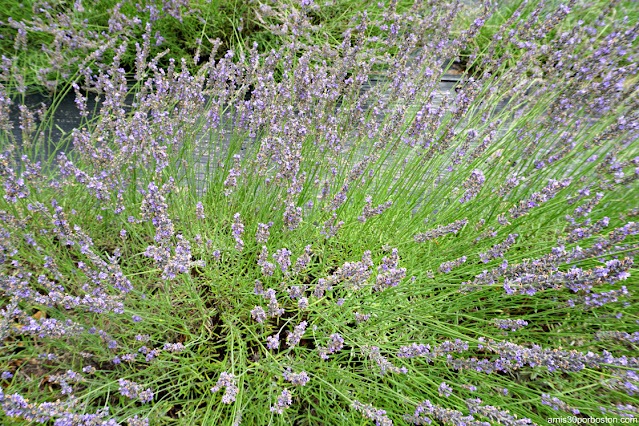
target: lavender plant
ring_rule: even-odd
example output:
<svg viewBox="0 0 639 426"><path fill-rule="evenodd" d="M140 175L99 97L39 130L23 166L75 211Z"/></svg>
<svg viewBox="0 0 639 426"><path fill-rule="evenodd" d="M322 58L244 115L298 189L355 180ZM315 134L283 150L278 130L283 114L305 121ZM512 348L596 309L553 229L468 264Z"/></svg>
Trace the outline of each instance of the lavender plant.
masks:
<svg viewBox="0 0 639 426"><path fill-rule="evenodd" d="M460 53L461 64L468 66L467 72L481 72L483 65L483 61L473 61L473 57L480 58L484 55L496 55L503 57L503 61L511 66L515 66L524 52L520 46L497 43L512 30L517 30L525 20L545 15L550 10L559 8L563 3L555 0L540 2L535 2L524 0L507 0L499 3L499 7L495 6L495 12L486 22L475 39ZM564 32L570 33L574 27L595 22L601 14L613 11L619 20L636 21L639 17L639 11L632 2L623 0L607 1L591 1L587 2L578 0L566 3L571 9L569 14L564 19L557 22L555 27L551 29L546 33L537 35L548 40L559 36ZM472 3L461 10L459 15L460 25L468 25L481 14L481 8ZM610 30L602 27L602 34L608 35ZM637 49L637 42L633 41L633 47Z"/></svg>
<svg viewBox="0 0 639 426"><path fill-rule="evenodd" d="M142 48L137 55L139 81L130 89L117 57L109 67L85 68L76 81L103 97L99 112L70 135L75 150L44 159L42 132L50 110L37 121L26 109L21 122L25 135L20 142L13 135L7 108L16 101L0 85L0 179L0 254L1 418L6 421L51 422L56 425L245 424L543 424L551 417L633 417L637 415L637 317L633 257L639 247L636 190L639 166L635 40L639 31L607 9L591 24L576 24L569 34L547 37L570 13L570 5L527 18L497 41L500 46L525 48L517 65L507 69L503 57L490 55L480 76L465 76L450 95L436 96L444 59L458 55L474 39L493 11L489 3L474 24L453 38L451 29L460 5L415 2L410 14L398 14L394 4L379 3L379 20L360 13L338 46L312 44L311 1L301 1L289 14L294 17L280 47L264 56L255 45L241 61L232 50L191 73L185 58L164 68ZM374 65L388 68L387 82L363 91ZM78 90L79 108L84 113L84 95Z"/></svg>
<svg viewBox="0 0 639 426"><path fill-rule="evenodd" d="M93 71L110 66L116 58L127 72L127 77L140 79L145 58L158 56L158 63L166 69L172 60L189 57L187 66L192 73L210 59L220 60L229 49L242 55L257 41L259 53L266 54L280 45L282 36L289 34L298 18L290 0L243 1L219 0L144 0L98 0L94 2L79 0L61 0L53 2L34 0L6 0L0 10L0 57L3 63L0 78L9 89L19 93L39 91L48 92L63 90L75 80L77 72L83 72L85 57L97 49L96 63L90 65ZM334 47L341 43L341 35L348 27L351 18L361 11L380 18L381 9L375 5L347 0L336 0L317 7L309 3L308 16L317 32L313 37ZM401 0L393 3L399 13L409 12L412 2L408 0ZM125 40L129 43L118 53L112 46L119 40Z"/></svg>

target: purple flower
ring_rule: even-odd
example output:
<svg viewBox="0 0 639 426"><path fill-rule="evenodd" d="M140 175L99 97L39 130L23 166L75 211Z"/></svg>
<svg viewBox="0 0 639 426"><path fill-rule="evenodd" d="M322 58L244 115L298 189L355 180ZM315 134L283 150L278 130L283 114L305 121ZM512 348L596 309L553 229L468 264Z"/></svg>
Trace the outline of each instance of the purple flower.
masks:
<svg viewBox="0 0 639 426"><path fill-rule="evenodd" d="M500 328L506 330L516 331L517 330L528 325L528 322L520 319L515 320L511 319L495 319L494 324Z"/></svg>
<svg viewBox="0 0 639 426"><path fill-rule="evenodd" d="M299 325L295 327L294 331L289 333L286 340L289 347L293 347L299 343L305 331L307 325L307 321L302 321Z"/></svg>
<svg viewBox="0 0 639 426"><path fill-rule="evenodd" d="M560 410L566 412L570 412L575 415L580 414L579 410L567 404L556 397L551 397L547 394L542 394L541 399L541 404L550 406L553 410L558 411Z"/></svg>
<svg viewBox="0 0 639 426"><path fill-rule="evenodd" d="M357 323L361 323L369 320L371 316L371 314L364 314L359 312L355 312L354 315L357 322Z"/></svg>
<svg viewBox="0 0 639 426"><path fill-rule="evenodd" d="M224 181L224 186L228 188L224 193L225 196L230 196L233 190L232 188L236 188L238 184L237 178L241 177L241 173L240 162L241 158L240 155L234 154L234 164L233 168L229 172L228 178Z"/></svg>
<svg viewBox="0 0 639 426"><path fill-rule="evenodd" d="M483 185L486 179L482 171L475 169L464 183L462 186L467 190L459 201L462 204L467 202L473 198L476 197Z"/></svg>
<svg viewBox="0 0 639 426"><path fill-rule="evenodd" d="M268 224L258 223L258 228L256 234L256 240L258 244L262 243L266 243L270 234L269 231L270 228L273 224L273 222L269 222Z"/></svg>
<svg viewBox="0 0 639 426"><path fill-rule="evenodd" d="M519 234L510 234L508 238L501 243L494 246L486 253L480 253L479 256L483 263L488 263L492 259L503 257L505 251L507 251L514 243Z"/></svg>
<svg viewBox="0 0 639 426"><path fill-rule="evenodd" d="M408 414L404 415L404 420L416 425L431 424L432 420L425 414L429 414L443 423L448 423L456 425L484 425L489 426L489 423L483 423L475 422L473 416L466 416L460 411L445 408L439 405L434 404L429 400L425 400L417 406L413 415Z"/></svg>
<svg viewBox="0 0 639 426"><path fill-rule="evenodd" d="M382 356L378 347L365 345L362 348L362 353L367 355L371 360L375 361L380 369L380 374L384 375L389 372L397 374L401 373L406 374L408 371L406 367L402 367L400 368L395 366L383 356Z"/></svg>
<svg viewBox="0 0 639 426"><path fill-rule="evenodd" d="M392 422L386 415L386 410L377 409L370 404L365 405L360 402L356 400L351 404L352 408L362 413L364 417L369 419L375 421L377 426L392 426Z"/></svg>
<svg viewBox="0 0 639 426"><path fill-rule="evenodd" d="M398 250L393 248L390 256L383 257L382 263L377 269L381 271L376 278L376 281L373 287L373 291L382 291L387 288L397 286L401 280L405 278L406 274L406 268L398 268L399 261Z"/></svg>
<svg viewBox="0 0 639 426"><path fill-rule="evenodd" d="M183 344L178 342L179 343L170 344L172 343L166 343L163 347L164 350L168 352L178 353L182 352L185 348Z"/></svg>
<svg viewBox="0 0 639 426"><path fill-rule="evenodd" d="M277 335L269 336L267 338L267 345L266 345L268 349L275 350L279 349L280 343L279 338L279 334L275 334Z"/></svg>
<svg viewBox="0 0 639 426"><path fill-rule="evenodd" d="M237 386L237 380L236 376L230 373L226 372L222 372L215 386L210 390L214 393L218 392L224 386L226 389L225 393L222 398L222 403L226 404L230 404L235 401L236 397L239 392L239 388Z"/></svg>
<svg viewBox="0 0 639 426"><path fill-rule="evenodd" d="M365 200L366 204L362 210L362 214L358 218L359 223L365 223L369 219L373 217L382 213L393 205L393 201L388 201L383 204L381 204L374 208L372 208L372 197L368 196Z"/></svg>
<svg viewBox="0 0 639 426"><path fill-rule="evenodd" d="M288 269L291 265L290 257L292 252L284 247L283 249L277 250L273 257L280 266L281 271L286 274Z"/></svg>
<svg viewBox="0 0 639 426"><path fill-rule="evenodd" d="M201 201L199 201L196 205L196 217L201 220L205 219L204 208L204 207Z"/></svg>
<svg viewBox="0 0 639 426"><path fill-rule="evenodd" d="M153 399L154 395L150 388L145 390L140 392L138 396L139 396L140 401L143 403L149 402Z"/></svg>
<svg viewBox="0 0 639 426"><path fill-rule="evenodd" d="M307 373L303 371L299 373L292 373L290 366L283 374L284 379L295 385L304 386L310 379L307 374Z"/></svg>
<svg viewBox="0 0 639 426"><path fill-rule="evenodd" d="M272 276L274 272L275 268L274 264L267 261L268 257L268 251L266 246L262 246L262 249L258 257L258 261L257 262L258 266L261 266L262 273L266 276Z"/></svg>
<svg viewBox="0 0 639 426"><path fill-rule="evenodd" d="M307 309L309 305L308 298L304 297L301 297L298 301L298 310L299 308L302 312L303 311Z"/></svg>
<svg viewBox="0 0 639 426"><path fill-rule="evenodd" d="M136 416L127 419L127 426L148 426L149 424L149 419L147 418L140 418L138 415L134 415Z"/></svg>
<svg viewBox="0 0 639 426"><path fill-rule="evenodd" d="M435 239L448 234L456 234L468 223L468 219L462 219L448 225L441 225L434 229L423 233L416 234L414 237L414 241L419 243Z"/></svg>
<svg viewBox="0 0 639 426"><path fill-rule="evenodd" d="M330 335L330 341L327 347L318 346L318 350L320 357L325 360L329 360L328 354L332 354L338 352L343 348L344 344L344 340L342 336L337 333L333 333L335 334Z"/></svg>
<svg viewBox="0 0 639 426"><path fill-rule="evenodd" d="M268 316L273 317L279 317L284 313L284 309L280 307L278 302L276 298L275 290L270 288L264 292L263 297L269 300L268 307Z"/></svg>
<svg viewBox="0 0 639 426"><path fill-rule="evenodd" d="M304 250L304 253L298 257L292 269L292 274L299 274L307 268L311 261L312 245L307 245Z"/></svg>
<svg viewBox="0 0 639 426"><path fill-rule="evenodd" d="M439 385L438 389L439 395L442 396L448 397L450 396L452 392L452 388L444 382L443 382Z"/></svg>
<svg viewBox="0 0 639 426"><path fill-rule="evenodd" d="M262 307L260 306L256 306L251 310L251 314L252 316L257 322L262 323L266 320L266 313Z"/></svg>
<svg viewBox="0 0 639 426"><path fill-rule="evenodd" d="M233 217L234 217L234 222L231 226L232 230L232 234L236 242L236 246L235 247L238 252L242 251L244 247L244 243L241 237L244 231L244 226L240 219L240 214L236 213Z"/></svg>
<svg viewBox="0 0 639 426"><path fill-rule="evenodd" d="M460 266L464 263L466 262L467 258L466 256L462 256L462 257L455 260L442 263L438 268L439 273L449 273L452 269Z"/></svg>
<svg viewBox="0 0 639 426"><path fill-rule="evenodd" d="M479 405L483 402L478 398L474 399L467 399L466 404L471 414L475 414L475 413L488 418L497 424L506 424L516 426L521 426L533 424L532 420L525 418L518 418L514 415L510 414L507 410L500 410L496 407L487 405Z"/></svg>
<svg viewBox="0 0 639 426"><path fill-rule="evenodd" d="M127 380L123 379L119 379L119 390L122 395L128 397L132 399L139 398L141 402L145 403L151 401L154 395L151 389L142 390L142 386L132 381Z"/></svg>
<svg viewBox="0 0 639 426"><path fill-rule="evenodd" d="M294 203L288 203L283 214L283 222L284 226L287 230L292 231L296 229L300 224L302 220L302 213L303 211L301 207L296 207Z"/></svg>
<svg viewBox="0 0 639 426"><path fill-rule="evenodd" d="M280 396L278 397L276 405L270 407L271 412L275 412L279 414L283 414L286 409L291 405L292 401L292 396L286 387L282 391Z"/></svg>

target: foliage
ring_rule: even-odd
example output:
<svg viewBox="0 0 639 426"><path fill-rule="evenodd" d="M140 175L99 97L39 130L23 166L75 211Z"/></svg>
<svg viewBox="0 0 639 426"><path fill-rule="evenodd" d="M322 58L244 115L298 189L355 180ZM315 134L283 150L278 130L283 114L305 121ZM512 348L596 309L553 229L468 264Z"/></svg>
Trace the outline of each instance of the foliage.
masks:
<svg viewBox="0 0 639 426"><path fill-rule="evenodd" d="M64 424L430 424L544 424L549 417L628 417L637 415L637 283L633 258L638 248L637 201L638 153L635 42L637 32L607 12L598 17L604 26L576 25L571 37L551 37L553 28L570 17L570 8L558 7L541 20L531 15L498 43L505 52L524 42L527 49L514 66L507 65L505 55L489 54L482 75L464 76L449 97L437 97L443 58L456 57L476 38L492 13L490 6L464 32L450 33L458 11L455 5L417 3L408 15L381 4L378 18L360 14L337 45L304 43L313 26L312 2L303 1L286 12L296 17L279 47L264 56L253 46L241 62L228 53L191 71L187 61L169 61L166 69L142 47L136 56L136 83L129 87L121 61L127 49L114 40L112 63L99 66L91 55L71 83L84 123L70 136L74 149L47 157L43 137L53 111L21 109L21 140L10 131L9 106L20 99L0 85L0 188L1 405L4 421ZM375 66L388 70L386 81L366 89ZM91 92L103 99L95 115L85 108ZM571 73L550 73L551 67L562 67Z"/></svg>

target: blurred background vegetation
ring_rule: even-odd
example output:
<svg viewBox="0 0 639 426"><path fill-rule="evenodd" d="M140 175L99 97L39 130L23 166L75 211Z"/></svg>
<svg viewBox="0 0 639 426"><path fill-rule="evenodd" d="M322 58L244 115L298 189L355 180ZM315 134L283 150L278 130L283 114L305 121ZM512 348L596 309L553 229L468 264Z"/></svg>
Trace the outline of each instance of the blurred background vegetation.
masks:
<svg viewBox="0 0 639 426"><path fill-rule="evenodd" d="M169 49L157 64L165 69L172 59L188 58L186 64L191 70L208 61L212 54L216 60L223 57L230 48L235 52L235 60L248 59L248 51L255 41L259 53L271 52L285 40L294 11L300 9L299 3L291 0L119 0L96 0L89 3L85 0L5 0L0 11L0 52L3 70L0 80L10 87L22 84L28 91L54 92L75 77L80 62L104 43L128 41L127 49L120 59L120 64L131 78L135 74L136 42L142 47L144 38L148 38L150 59ZM330 0L307 9L314 39L304 41L309 44L330 43L334 48L343 41L343 33L361 13L366 12L371 20L379 18L389 5L378 1ZM522 20L529 18L542 3L535 1L505 0L491 5L493 13L480 32L457 58L459 67L475 73L482 70L482 54L486 52L495 36L506 34L511 26L508 21L520 7ZM639 21L639 8L635 0L617 1L602 0L588 1L578 0L567 19L548 35L546 40L571 29L580 20L586 24L593 23L605 8L611 8L613 19L630 23ZM480 0L466 0L459 5L460 12L452 25L451 38L470 27L471 23L481 15L484 6ZM513 66L524 52L510 44L501 43L495 54L498 58L508 53L506 67ZM398 0L395 6L397 14L410 13L414 0ZM552 0L545 3L539 15L541 20L548 11L558 8L563 2ZM116 52L109 48L97 61L97 65L110 63ZM449 3L432 0L423 5L432 10L442 9ZM369 28L367 36L379 35L378 28ZM220 43L217 49L213 48L216 38ZM191 59L199 53L197 64ZM21 43L20 32L27 39ZM611 26L610 19L602 25Z"/></svg>

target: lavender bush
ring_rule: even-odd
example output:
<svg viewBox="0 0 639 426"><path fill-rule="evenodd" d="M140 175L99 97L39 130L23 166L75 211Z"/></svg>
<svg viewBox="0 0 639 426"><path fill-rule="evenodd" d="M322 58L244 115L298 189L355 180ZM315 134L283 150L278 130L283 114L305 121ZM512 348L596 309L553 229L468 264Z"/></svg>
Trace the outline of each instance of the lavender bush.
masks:
<svg viewBox="0 0 639 426"><path fill-rule="evenodd" d="M617 17L612 6L595 19L551 38L545 37L571 14L570 5L540 9L495 39L490 46L522 49L517 66L506 70L503 57L484 52L484 74L464 77L450 96L436 97L442 62L466 48L494 11L489 4L468 29L450 36L458 5L416 2L410 13L397 14L392 4L379 3L380 19L357 15L338 48L311 43L313 1L302 1L291 12L282 47L262 56L255 47L240 61L232 50L191 74L185 59L164 69L140 48L136 84L129 86L117 55L125 48L116 42L114 63L95 70L87 64L73 86L86 121L70 135L75 150L44 159L42 135L52 111L22 111L22 142L14 140L7 111L13 100L0 85L1 175L0 248L2 421L47 422L57 425L238 424L545 424L550 417L636 417L638 410L637 316L633 257L638 247L636 179L639 175L636 25ZM387 67L387 82L363 91L373 66ZM82 86L103 98L99 113L91 119Z"/></svg>
<svg viewBox="0 0 639 426"><path fill-rule="evenodd" d="M147 56L156 57L160 66L168 67L171 59L190 57L187 66L190 71L196 70L198 65L211 59L220 60L229 48L240 54L249 50L254 42L258 42L258 52L267 53L281 44L281 37L292 30L290 21L296 19L291 0L242 1L228 0L97 0L89 2L85 0L57 0L52 2L36 0L5 0L0 11L0 59L3 69L0 79L9 81L8 88L20 92L53 92L62 90L84 70L86 56L94 52L96 61L89 64L93 71L110 66L116 54L129 79L134 77L138 62ZM372 17L380 17L383 9L371 3L348 0L333 0L323 4L321 8L307 9L309 20L315 30L313 37L334 47L340 44L341 35L354 15L364 11ZM409 11L412 4L411 0L400 0L395 3L396 10L401 13ZM123 41L129 41L119 54L113 47Z"/></svg>

